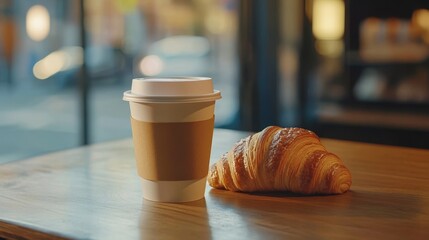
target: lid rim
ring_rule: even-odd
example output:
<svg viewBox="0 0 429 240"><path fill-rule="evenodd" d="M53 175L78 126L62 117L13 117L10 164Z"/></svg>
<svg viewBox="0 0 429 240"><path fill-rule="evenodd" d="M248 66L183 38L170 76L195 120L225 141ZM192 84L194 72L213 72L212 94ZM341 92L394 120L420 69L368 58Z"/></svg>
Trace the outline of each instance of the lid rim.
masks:
<svg viewBox="0 0 429 240"><path fill-rule="evenodd" d="M144 103L184 103L201 102L205 102L214 101L222 98L221 94L219 90L214 90L214 92L209 94L195 95L146 95L146 96L134 94L129 90L123 93L123 101L128 101Z"/></svg>

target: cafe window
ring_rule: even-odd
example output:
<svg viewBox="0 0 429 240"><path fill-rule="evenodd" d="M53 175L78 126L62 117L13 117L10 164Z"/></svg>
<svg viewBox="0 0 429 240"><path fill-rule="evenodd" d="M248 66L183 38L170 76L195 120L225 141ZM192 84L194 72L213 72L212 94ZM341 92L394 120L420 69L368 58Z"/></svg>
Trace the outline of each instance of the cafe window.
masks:
<svg viewBox="0 0 429 240"><path fill-rule="evenodd" d="M214 87L222 92L222 101L216 104L216 127L228 127L233 123L238 111L238 59L237 54L238 0L218 1L186 1L182 0L162 1L134 0L130 1L110 0L94 0L88 1L58 0L0 1L0 4L0 116L0 162L6 162L44 153L78 146L84 143L93 143L131 137L129 107L122 99L123 91L130 89L132 78L164 76L207 76L213 78ZM86 81L83 85L81 68L84 60L86 65ZM82 48L82 28L80 20L84 20L85 48ZM82 19L80 2L84 3L84 10Z"/></svg>
<svg viewBox="0 0 429 240"><path fill-rule="evenodd" d="M6 0L0 2L0 163L3 163L61 149L74 147L79 145L79 103L77 91L75 73L81 60L82 51L79 47L79 33L74 11L71 2L51 0L39 1L24 1Z"/></svg>

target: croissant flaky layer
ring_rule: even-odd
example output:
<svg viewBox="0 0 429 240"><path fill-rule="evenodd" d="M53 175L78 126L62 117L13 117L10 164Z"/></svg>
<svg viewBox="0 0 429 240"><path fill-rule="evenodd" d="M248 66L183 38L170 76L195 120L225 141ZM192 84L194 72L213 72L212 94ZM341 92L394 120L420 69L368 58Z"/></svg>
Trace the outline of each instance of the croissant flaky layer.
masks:
<svg viewBox="0 0 429 240"><path fill-rule="evenodd" d="M321 143L317 135L308 130L300 128L282 128L275 126L270 126L261 131L239 141L230 151L223 155L219 161L211 166L208 177L209 185L215 188L233 191L247 192L268 191L285 191L306 194L337 194L346 192L351 187L351 174L339 157L327 151Z"/></svg>

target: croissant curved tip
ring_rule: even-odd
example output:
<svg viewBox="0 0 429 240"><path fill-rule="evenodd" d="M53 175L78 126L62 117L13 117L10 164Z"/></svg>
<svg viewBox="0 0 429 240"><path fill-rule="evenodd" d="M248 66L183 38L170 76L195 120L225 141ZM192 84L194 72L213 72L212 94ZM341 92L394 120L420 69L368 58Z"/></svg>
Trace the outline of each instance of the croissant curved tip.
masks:
<svg viewBox="0 0 429 240"><path fill-rule="evenodd" d="M350 188L350 183L344 183L340 185L339 188L339 193L343 193L347 192Z"/></svg>
<svg viewBox="0 0 429 240"><path fill-rule="evenodd" d="M350 188L352 183L351 179L351 175L348 169L347 171L343 171L341 175L343 175L338 178L339 179L339 183L337 186L337 193L340 194L347 192Z"/></svg>

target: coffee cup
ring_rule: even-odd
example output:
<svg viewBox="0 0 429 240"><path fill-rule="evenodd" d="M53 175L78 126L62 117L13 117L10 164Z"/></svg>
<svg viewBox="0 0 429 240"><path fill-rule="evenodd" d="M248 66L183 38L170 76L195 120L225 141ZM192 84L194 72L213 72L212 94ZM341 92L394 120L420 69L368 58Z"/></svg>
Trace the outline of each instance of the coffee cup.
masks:
<svg viewBox="0 0 429 240"><path fill-rule="evenodd" d="M123 99L129 102L131 115L131 123L137 170L138 174L141 178L143 197L148 200L164 202L186 202L201 199L204 195L209 164L214 124L214 115L215 101L221 98L220 92L213 89L212 79L203 77L172 77L168 78L133 78L131 90L124 92Z"/></svg>

